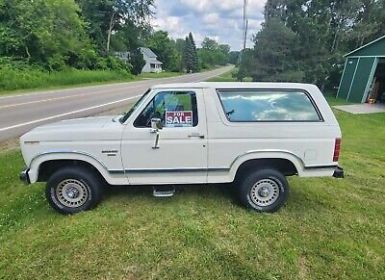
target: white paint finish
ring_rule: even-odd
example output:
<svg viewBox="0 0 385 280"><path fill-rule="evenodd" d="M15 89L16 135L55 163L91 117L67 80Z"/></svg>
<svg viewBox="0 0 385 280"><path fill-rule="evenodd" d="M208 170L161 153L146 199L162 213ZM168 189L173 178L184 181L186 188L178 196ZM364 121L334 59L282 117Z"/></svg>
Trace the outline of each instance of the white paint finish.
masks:
<svg viewBox="0 0 385 280"><path fill-rule="evenodd" d="M191 91L195 92L198 106L198 123L196 127L165 127L159 131L159 149L153 149L155 141L156 134L151 133L151 128L137 128L132 124L137 117L157 93L165 91L163 89L154 91L140 107L136 111L130 119L123 133L121 146L123 167L127 170L136 169L160 169L169 168L173 169L188 168L196 168L203 169L207 168L207 135L205 106L203 96L203 91L200 89L193 89L185 87L182 91ZM141 174L141 176L129 176L130 184L165 183L173 184L190 182L205 183L207 179L207 171L201 171L190 174L185 172L181 174L171 174L165 173L153 175L149 174ZM189 137L192 135L203 135L204 139L197 137ZM155 178L150 177L155 176Z"/></svg>
<svg viewBox="0 0 385 280"><path fill-rule="evenodd" d="M331 166L338 164L332 161L335 139L342 136L336 119L322 94L316 86L304 84L264 83L191 83L154 86L152 90L124 124L114 121L112 117L100 117L69 120L39 127L21 137L21 145L24 159L31 169L32 182L37 178L39 164L48 159L72 159L86 161L95 166L111 185L137 184L179 184L232 182L240 165L249 160L269 158L286 159L293 163L297 170L299 176L332 176L334 167L310 169L306 167ZM242 123L228 122L216 93L216 88L287 89L301 89L309 92L323 118L323 122L280 122L266 123L262 122ZM152 149L155 139L155 134L150 133L150 128L134 128L133 123L136 118L158 92L175 89L182 91L196 91L199 121L197 127L165 128L160 131L159 149ZM107 156L103 151L117 150L117 156ZM40 144L24 144L24 141L40 141ZM197 137L187 137L192 134L205 135L204 139ZM136 171L161 170L161 172L132 172ZM39 154L45 154L37 160L30 161ZM180 172L168 172L173 169L180 170ZM131 171L124 174L123 170Z"/></svg>

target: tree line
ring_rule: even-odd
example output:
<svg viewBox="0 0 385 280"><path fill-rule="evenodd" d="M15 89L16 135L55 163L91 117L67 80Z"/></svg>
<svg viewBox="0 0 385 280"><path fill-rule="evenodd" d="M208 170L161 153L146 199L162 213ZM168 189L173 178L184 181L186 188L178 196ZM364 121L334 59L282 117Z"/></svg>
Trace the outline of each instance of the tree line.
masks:
<svg viewBox="0 0 385 280"><path fill-rule="evenodd" d="M186 39L179 38L175 40L169 37L168 33L165 31L157 31L150 34L148 38L144 44L157 54L160 61L163 62L163 66L167 71L182 72L194 72L220 65L225 65L232 62L231 59L233 52L230 52L230 46L225 44L220 44L216 41L207 37L203 41L200 48L196 46L194 38L191 32L184 38Z"/></svg>
<svg viewBox="0 0 385 280"><path fill-rule="evenodd" d="M225 65L228 61L230 50L228 46L219 44L211 39L205 39L209 44L203 44L201 49L197 48L191 32L186 38L172 39L166 31L154 31L148 20L154 13L154 0L36 0L32 1L18 0L0 0L0 60L2 67L9 65L15 68L26 68L31 67L41 69L45 71L61 71L69 68L95 70L122 70L136 74L143 63L138 48L142 46L148 47L156 53L165 70L194 72L217 65ZM128 51L131 55L128 64L116 58L115 52Z"/></svg>
<svg viewBox="0 0 385 280"><path fill-rule="evenodd" d="M343 55L356 48L385 34L385 0L380 0L268 0L265 6L263 27L254 37L254 49L243 49L241 62L237 76L240 80L248 76L252 77L254 81L270 81L307 82L316 84L324 88L334 88L338 85L344 62Z"/></svg>
<svg viewBox="0 0 385 280"><path fill-rule="evenodd" d="M139 39L131 36L140 37L140 33L148 27L145 20L152 12L153 0L116 0L112 1L96 0L36 0L32 1L18 0L0 0L0 56L4 62L15 64L24 64L37 66L51 71L62 70L67 67L82 69L109 69L122 68L126 67L111 55L111 51L113 36L115 44L119 44L119 37L127 35L123 44L131 45Z"/></svg>

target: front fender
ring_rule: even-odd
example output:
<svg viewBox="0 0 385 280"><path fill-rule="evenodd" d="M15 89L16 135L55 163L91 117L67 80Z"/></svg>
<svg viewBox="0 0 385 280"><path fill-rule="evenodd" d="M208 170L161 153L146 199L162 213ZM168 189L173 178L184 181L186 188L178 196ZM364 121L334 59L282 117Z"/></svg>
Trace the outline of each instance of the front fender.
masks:
<svg viewBox="0 0 385 280"><path fill-rule="evenodd" d="M87 163L91 165L99 171L99 172L110 185L115 183L104 163L87 153L78 151L51 151L47 152L41 153L37 155L32 159L30 164L28 173L31 184L37 182L39 175L39 169L42 163L49 161L60 160L73 160L82 161Z"/></svg>

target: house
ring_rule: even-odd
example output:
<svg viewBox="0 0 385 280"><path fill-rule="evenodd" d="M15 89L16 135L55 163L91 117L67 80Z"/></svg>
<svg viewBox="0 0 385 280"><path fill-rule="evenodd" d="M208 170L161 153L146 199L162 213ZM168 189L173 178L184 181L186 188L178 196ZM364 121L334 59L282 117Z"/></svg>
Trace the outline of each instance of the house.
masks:
<svg viewBox="0 0 385 280"><path fill-rule="evenodd" d="M342 98L348 101L358 103L363 103L367 102L372 103L385 102L385 35L345 55L346 60L338 91L337 97Z"/></svg>
<svg viewBox="0 0 385 280"><path fill-rule="evenodd" d="M130 55L129 52L116 52L114 53L115 57L116 57L123 61L123 62L128 63Z"/></svg>
<svg viewBox="0 0 385 280"><path fill-rule="evenodd" d="M157 60L157 56L151 49L143 47L141 47L140 50L146 63L143 68L142 71L143 72L154 72L158 73L162 71L162 62L161 62Z"/></svg>

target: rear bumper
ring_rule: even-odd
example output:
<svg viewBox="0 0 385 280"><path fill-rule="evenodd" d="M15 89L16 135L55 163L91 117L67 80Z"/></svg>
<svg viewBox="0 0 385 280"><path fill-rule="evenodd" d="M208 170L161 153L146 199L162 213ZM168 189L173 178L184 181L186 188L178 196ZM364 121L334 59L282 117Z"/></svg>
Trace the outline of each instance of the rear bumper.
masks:
<svg viewBox="0 0 385 280"><path fill-rule="evenodd" d="M24 168L26 169L22 170L19 176L20 180L24 182L25 184L29 184L31 183L30 180L28 173L29 172L29 168Z"/></svg>
<svg viewBox="0 0 385 280"><path fill-rule="evenodd" d="M335 169L334 174L333 172L333 177L338 178L344 178L344 171L342 167L338 166Z"/></svg>

